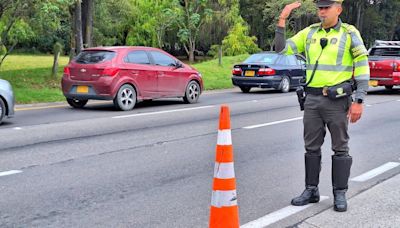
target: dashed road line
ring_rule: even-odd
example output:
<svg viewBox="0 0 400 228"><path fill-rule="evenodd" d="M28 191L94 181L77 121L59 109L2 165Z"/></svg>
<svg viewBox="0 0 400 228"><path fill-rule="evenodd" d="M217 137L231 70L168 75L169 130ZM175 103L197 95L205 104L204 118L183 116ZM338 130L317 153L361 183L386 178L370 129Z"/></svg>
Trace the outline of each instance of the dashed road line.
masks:
<svg viewBox="0 0 400 228"><path fill-rule="evenodd" d="M240 226L240 228L256 228L263 227L267 226L276 222L292 215L308 208L314 205L315 204L307 204L309 205L301 206L288 206L279 210L266 215L260 218ZM321 201L328 199L330 198L327 196L322 196L321 195L320 200Z"/></svg>
<svg viewBox="0 0 400 228"><path fill-rule="evenodd" d="M0 172L0 177L3 176L11 175L21 173L23 172L20 170L9 170L11 171Z"/></svg>
<svg viewBox="0 0 400 228"><path fill-rule="evenodd" d="M297 118L293 118L284 120L277 121L261 124L249 126L243 127L243 129L251 129L263 127L268 126L275 125L277 124L289 122L303 119L303 117L295 117Z"/></svg>
<svg viewBox="0 0 400 228"><path fill-rule="evenodd" d="M178 112L187 111L202 109L211 108L216 107L214 106L203 106L199 107L190 108L180 109L170 110L154 112L143 113L127 115L115 116L111 118L117 119L122 118L124 118L134 117L141 116L152 115L168 113Z"/></svg>
<svg viewBox="0 0 400 228"><path fill-rule="evenodd" d="M373 178L379 175L396 167L400 165L400 163L396 162L388 162L378 167L363 174L358 176L351 179L349 180L356 182L363 182Z"/></svg>

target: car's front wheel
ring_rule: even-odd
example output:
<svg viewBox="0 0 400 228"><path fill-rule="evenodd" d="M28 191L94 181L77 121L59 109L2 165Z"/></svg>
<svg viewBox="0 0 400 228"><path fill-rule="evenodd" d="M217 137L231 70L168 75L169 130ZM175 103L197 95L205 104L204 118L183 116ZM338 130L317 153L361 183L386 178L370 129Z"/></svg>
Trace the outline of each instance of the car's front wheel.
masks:
<svg viewBox="0 0 400 228"><path fill-rule="evenodd" d="M200 85L195 81L191 81L187 86L186 89L185 94L183 98L184 102L187 103L195 103L198 101L201 91Z"/></svg>
<svg viewBox="0 0 400 228"><path fill-rule="evenodd" d="M389 90L392 90L393 89L393 85L386 85L385 88Z"/></svg>
<svg viewBox="0 0 400 228"><path fill-rule="evenodd" d="M1 124L6 112L6 108L4 103L1 97L0 99L0 124Z"/></svg>
<svg viewBox="0 0 400 228"><path fill-rule="evenodd" d="M285 93L289 92L290 88L290 79L286 76L285 75L282 79L279 89L282 93Z"/></svg>
<svg viewBox="0 0 400 228"><path fill-rule="evenodd" d="M113 101L116 108L123 111L128 111L133 109L137 101L137 97L135 89L130 85L128 84L124 84L126 85L122 85L118 91L118 92Z"/></svg>
<svg viewBox="0 0 400 228"><path fill-rule="evenodd" d="M252 87L246 87L240 86L242 87L239 87L243 93L249 93L251 88Z"/></svg>
<svg viewBox="0 0 400 228"><path fill-rule="evenodd" d="M74 108L82 108L87 104L88 100L84 100L72 99L68 98L66 99L69 105Z"/></svg>

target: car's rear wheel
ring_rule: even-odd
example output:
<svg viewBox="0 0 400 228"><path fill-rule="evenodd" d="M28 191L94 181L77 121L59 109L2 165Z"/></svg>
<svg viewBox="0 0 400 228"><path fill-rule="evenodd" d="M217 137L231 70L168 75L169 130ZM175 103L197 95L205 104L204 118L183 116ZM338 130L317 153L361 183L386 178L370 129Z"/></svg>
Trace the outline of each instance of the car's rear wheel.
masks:
<svg viewBox="0 0 400 228"><path fill-rule="evenodd" d="M84 100L72 99L68 98L66 99L68 103L68 104L74 108L82 108L87 104L88 100Z"/></svg>
<svg viewBox="0 0 400 228"><path fill-rule="evenodd" d="M392 90L393 89L393 85L386 85L385 88L389 90Z"/></svg>
<svg viewBox="0 0 400 228"><path fill-rule="evenodd" d="M201 91L201 89L199 85L196 81L190 81L186 88L185 94L183 98L184 102L187 103L195 103L198 101Z"/></svg>
<svg viewBox="0 0 400 228"><path fill-rule="evenodd" d="M129 84L126 84L122 85L118 91L118 92L113 101L116 108L123 111L128 111L133 109L137 101L137 97L135 89L130 85Z"/></svg>
<svg viewBox="0 0 400 228"><path fill-rule="evenodd" d="M0 124L1 124L5 115L6 111L6 109L4 101L0 98Z"/></svg>
<svg viewBox="0 0 400 228"><path fill-rule="evenodd" d="M252 87L246 87L240 86L242 87L239 87L243 93L249 93L251 88Z"/></svg>
<svg viewBox="0 0 400 228"><path fill-rule="evenodd" d="M285 75L282 79L281 83L280 84L279 90L283 93L285 93L289 92L290 88L290 79L286 76Z"/></svg>

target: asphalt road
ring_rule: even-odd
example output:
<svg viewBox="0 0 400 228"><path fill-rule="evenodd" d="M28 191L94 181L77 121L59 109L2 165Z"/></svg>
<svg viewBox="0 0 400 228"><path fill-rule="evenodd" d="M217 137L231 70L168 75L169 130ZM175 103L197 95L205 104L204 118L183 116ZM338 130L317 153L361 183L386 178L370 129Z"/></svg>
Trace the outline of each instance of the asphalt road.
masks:
<svg viewBox="0 0 400 228"><path fill-rule="evenodd" d="M273 91L256 90L249 94L244 94L235 89L202 94L198 104L186 105L179 99L162 100L139 104L135 109L129 112L114 111L111 102L91 103L82 110L73 109L63 104L18 106L15 118L7 119L0 129L0 172L15 170L23 172L0 177L0 227L208 227L212 183L220 104L226 104L230 107L240 221L244 224L288 206L291 199L303 190L304 180L302 129L302 114L299 110L295 93L284 94ZM388 162L399 161L398 140L400 125L400 90L387 91L382 89L374 89L367 96L364 117L357 123L350 126L350 152L354 159L351 178L357 176ZM321 173L321 194L331 198L330 165L330 135L327 134L323 151L323 169ZM331 199L272 224L279 227L297 224L312 215L332 206ZM365 182L350 182L349 198L400 172L400 166ZM267 126L248 129L247 127L267 123L271 123Z"/></svg>

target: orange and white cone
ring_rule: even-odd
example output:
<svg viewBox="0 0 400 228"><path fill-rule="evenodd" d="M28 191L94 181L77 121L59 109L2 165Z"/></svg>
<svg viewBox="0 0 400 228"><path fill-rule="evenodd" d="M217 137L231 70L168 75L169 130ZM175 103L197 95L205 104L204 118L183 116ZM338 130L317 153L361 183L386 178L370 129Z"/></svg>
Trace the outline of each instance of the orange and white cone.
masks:
<svg viewBox="0 0 400 228"><path fill-rule="evenodd" d="M236 183L234 169L233 149L232 145L230 123L229 107L225 105L221 106L216 154L215 168L214 171L213 187L211 203L210 221L209 228L239 228L239 216L237 200Z"/></svg>

